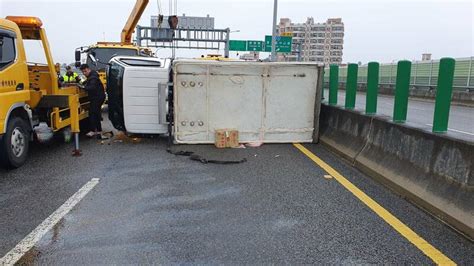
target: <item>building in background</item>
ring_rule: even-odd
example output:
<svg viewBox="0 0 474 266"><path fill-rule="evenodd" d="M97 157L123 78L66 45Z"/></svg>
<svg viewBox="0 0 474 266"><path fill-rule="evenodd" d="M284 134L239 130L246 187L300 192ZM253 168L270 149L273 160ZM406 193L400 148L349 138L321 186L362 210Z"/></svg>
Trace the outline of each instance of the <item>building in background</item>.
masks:
<svg viewBox="0 0 474 266"><path fill-rule="evenodd" d="M279 35L293 36L292 53L290 54L280 54L278 58L281 61L298 61L298 57L302 61L312 61L327 64L341 64L342 62L344 37L344 24L341 18L329 18L325 23L315 23L313 17L308 17L305 23L294 23L288 18L281 18L277 30Z"/></svg>
<svg viewBox="0 0 474 266"><path fill-rule="evenodd" d="M430 61L432 56L432 54L430 53L423 53L422 56L422 61Z"/></svg>

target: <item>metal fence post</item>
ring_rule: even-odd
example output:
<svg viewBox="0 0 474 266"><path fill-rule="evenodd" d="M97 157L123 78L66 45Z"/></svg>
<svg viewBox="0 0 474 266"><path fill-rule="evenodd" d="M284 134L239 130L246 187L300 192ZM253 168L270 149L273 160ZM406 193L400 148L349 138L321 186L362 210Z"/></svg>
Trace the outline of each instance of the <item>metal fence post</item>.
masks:
<svg viewBox="0 0 474 266"><path fill-rule="evenodd" d="M416 85L417 78L417 74L418 62L417 64L415 60L413 63L413 64L415 68L414 78L413 83L413 85Z"/></svg>
<svg viewBox="0 0 474 266"><path fill-rule="evenodd" d="M393 68L393 64L394 63L390 64L390 71L389 82L387 83L392 84L392 76Z"/></svg>
<svg viewBox="0 0 474 266"><path fill-rule="evenodd" d="M357 64L348 64L347 69L346 85L345 106L346 109L354 109L355 107L356 96L357 88L358 66Z"/></svg>
<svg viewBox="0 0 474 266"><path fill-rule="evenodd" d="M367 114L371 115L376 114L377 106L377 100L379 76L379 63L377 62L371 62L368 64L367 73L367 85L366 100L366 114Z"/></svg>
<svg viewBox="0 0 474 266"><path fill-rule="evenodd" d="M321 94L321 100L324 100L324 96L325 84L325 77L326 69L327 68L323 67L322 75L323 83L322 81L323 86Z"/></svg>
<svg viewBox="0 0 474 266"><path fill-rule="evenodd" d="M433 60L431 60L430 68L430 72L429 77L428 86L431 86L432 77L433 67Z"/></svg>
<svg viewBox="0 0 474 266"><path fill-rule="evenodd" d="M436 133L443 133L447 132L448 128L449 114L452 94L454 74L455 64L455 60L452 58L441 58L439 65L439 69L437 89L436 93L435 108L433 124L432 131Z"/></svg>
<svg viewBox="0 0 474 266"><path fill-rule="evenodd" d="M393 121L399 123L404 123L406 120L408 103L409 89L411 77L411 62L406 60L398 61L397 70L397 74L395 88L395 97L393 115Z"/></svg>
<svg viewBox="0 0 474 266"><path fill-rule="evenodd" d="M465 87L469 88L470 87L470 83L472 74L472 70L474 57L471 56L470 59L469 68L467 82L467 86Z"/></svg>
<svg viewBox="0 0 474 266"><path fill-rule="evenodd" d="M329 105L337 105L338 89L339 83L338 78L339 80L339 67L340 66L332 64L334 65L330 65L329 84Z"/></svg>

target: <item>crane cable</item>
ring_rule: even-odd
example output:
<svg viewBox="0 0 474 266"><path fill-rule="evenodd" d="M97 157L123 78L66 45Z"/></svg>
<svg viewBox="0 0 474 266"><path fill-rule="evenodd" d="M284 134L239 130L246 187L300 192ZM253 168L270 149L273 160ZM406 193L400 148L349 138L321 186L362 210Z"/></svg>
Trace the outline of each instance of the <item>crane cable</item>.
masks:
<svg viewBox="0 0 474 266"><path fill-rule="evenodd" d="M177 13L177 0L169 0L169 16L175 15L176 17ZM174 40L171 40L170 45L171 50L172 48L172 58L174 59L176 56L176 48L178 44L178 41ZM173 30L173 38L174 36L175 30Z"/></svg>
<svg viewBox="0 0 474 266"><path fill-rule="evenodd" d="M157 24L158 28L162 28L161 27L163 20L163 16L162 9L161 0L157 0L158 17L158 22Z"/></svg>
<svg viewBox="0 0 474 266"><path fill-rule="evenodd" d="M162 11L161 0L157 0L157 7L158 15L162 15Z"/></svg>

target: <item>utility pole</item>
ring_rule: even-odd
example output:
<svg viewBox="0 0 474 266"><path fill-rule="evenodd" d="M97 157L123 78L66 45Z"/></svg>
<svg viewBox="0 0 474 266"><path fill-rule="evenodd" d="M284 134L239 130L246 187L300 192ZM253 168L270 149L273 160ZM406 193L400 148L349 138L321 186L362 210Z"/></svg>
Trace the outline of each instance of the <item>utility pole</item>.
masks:
<svg viewBox="0 0 474 266"><path fill-rule="evenodd" d="M272 33L271 52L271 61L276 61L276 33L277 15L277 11L278 1L276 0L274 0L274 4L273 23Z"/></svg>
<svg viewBox="0 0 474 266"><path fill-rule="evenodd" d="M298 54L297 61L300 62L301 60L302 47L302 43L300 42L298 42Z"/></svg>

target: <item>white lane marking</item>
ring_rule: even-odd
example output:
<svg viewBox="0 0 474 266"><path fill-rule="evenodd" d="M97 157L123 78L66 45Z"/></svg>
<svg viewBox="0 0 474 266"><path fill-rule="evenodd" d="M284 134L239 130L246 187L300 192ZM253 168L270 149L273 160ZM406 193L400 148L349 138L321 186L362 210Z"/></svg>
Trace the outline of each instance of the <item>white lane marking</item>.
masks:
<svg viewBox="0 0 474 266"><path fill-rule="evenodd" d="M22 240L12 249L5 255L0 259L0 265L13 265L18 262L24 254L28 252L48 231L52 229L55 224L56 224L76 205L99 183L100 178L93 178L89 181L54 212L48 217L29 234Z"/></svg>
<svg viewBox="0 0 474 266"><path fill-rule="evenodd" d="M472 133L471 133L464 131L454 129L450 128L447 129L450 131L451 131L465 134L474 136L474 134ZM431 124L426 124L426 125L430 126L434 126Z"/></svg>

